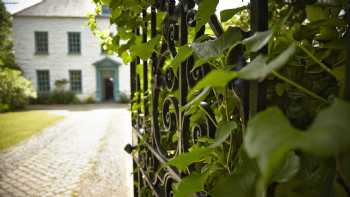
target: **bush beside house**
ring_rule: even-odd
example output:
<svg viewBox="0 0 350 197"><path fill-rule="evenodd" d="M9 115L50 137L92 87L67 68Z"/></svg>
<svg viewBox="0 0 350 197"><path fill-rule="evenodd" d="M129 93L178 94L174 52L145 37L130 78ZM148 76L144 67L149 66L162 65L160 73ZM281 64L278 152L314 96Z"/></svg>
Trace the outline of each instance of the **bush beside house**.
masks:
<svg viewBox="0 0 350 197"><path fill-rule="evenodd" d="M36 97L36 93L34 90L30 81L21 76L21 72L17 70L6 68L0 68L0 112L3 112L17 109L25 107L29 102L29 98L33 98Z"/></svg>
<svg viewBox="0 0 350 197"><path fill-rule="evenodd" d="M28 103L30 98L36 97L36 95L31 82L23 77L21 72L15 64L12 41L10 37L11 31L11 18L10 14L6 11L5 7L2 1L0 0L0 112L3 112L17 109L25 107Z"/></svg>

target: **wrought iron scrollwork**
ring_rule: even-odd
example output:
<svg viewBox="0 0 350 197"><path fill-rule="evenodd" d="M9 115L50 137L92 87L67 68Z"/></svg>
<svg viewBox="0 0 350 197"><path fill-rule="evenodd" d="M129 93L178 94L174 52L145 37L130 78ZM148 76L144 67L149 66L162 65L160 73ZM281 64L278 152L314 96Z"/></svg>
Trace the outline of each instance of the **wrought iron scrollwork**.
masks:
<svg viewBox="0 0 350 197"><path fill-rule="evenodd" d="M151 8L151 12L143 10L144 20L149 13L151 17L150 29L152 38L157 35L157 17L158 12L167 12L161 27L161 44L158 52L152 54L151 61L143 60L145 70L148 62L152 64L151 94L148 95L150 103L142 103L140 99L139 91L145 91L145 87L140 87L140 77L136 73L136 65L140 63L140 60L131 63L131 85L132 89L133 103L144 104L144 109L133 109L132 115L134 132L136 133L137 141L141 141L145 144L144 149L140 154L135 155L135 165L139 166L138 177L134 181L139 182L144 186L148 185L155 196L172 196L173 192L174 184L180 181L185 174L180 174L177 170L168 166L164 168L166 162L179 154L188 151L189 146L198 143L201 137L214 138L217 122L214 112L223 101L222 95L218 95L210 89L207 97L200 103L199 108L205 115L200 117L193 121L194 116L183 108L187 103L187 93L192 88L211 71L212 64L208 63L194 66L196 62L196 56L192 55L175 69L171 67L164 69L167 60L175 57L178 53L177 48L187 44L189 28L194 28L196 25L195 17L197 13L198 1L190 0L157 0ZM228 56L229 64L239 64L239 68L244 67L246 63L242 47L238 46L231 51ZM222 35L224 31L216 15L212 15L208 23L214 33L216 38ZM239 92L239 97L249 97L246 86L239 85L240 81L233 81L230 85L232 90ZM204 25L194 36L195 40L204 35L205 31ZM243 109L247 111L247 103L243 103ZM198 193L197 196L206 196L206 193ZM135 195L140 193L139 188L136 188ZM141 181L139 176L144 177L145 181ZM250 33L243 32L243 35L248 36ZM146 121L150 122L150 127L147 127ZM144 41L149 37L143 35ZM148 81L143 81L143 84L148 83ZM150 79L144 78L141 80L148 80ZM187 170L190 174L191 169Z"/></svg>

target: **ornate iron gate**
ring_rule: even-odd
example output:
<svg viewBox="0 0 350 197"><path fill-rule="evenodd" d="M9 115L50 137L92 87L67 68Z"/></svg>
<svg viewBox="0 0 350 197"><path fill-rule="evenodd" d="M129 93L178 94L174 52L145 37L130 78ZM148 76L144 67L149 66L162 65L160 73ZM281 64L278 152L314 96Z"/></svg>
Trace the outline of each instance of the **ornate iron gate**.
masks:
<svg viewBox="0 0 350 197"><path fill-rule="evenodd" d="M154 196L172 196L172 187L174 183L179 182L184 175L174 168L170 167L164 167L166 162L177 155L187 151L190 145L197 142L198 137L203 136L214 137L216 121L213 110L208 103L212 102L209 95L205 102L200 103L201 109L207 114L207 118L198 120L195 124L190 124L190 117L181 109L189 103L186 97L189 90L210 71L209 66L205 64L193 70L195 62L192 56L182 63L177 72L168 67L165 71L164 65L167 59L177 55L175 42L179 42L180 46L187 44L189 27L195 26L195 20L197 1L193 0L159 0L151 9L150 15L144 9L142 16L151 18L149 25L147 22L138 29L133 30L135 34L142 35L143 40L146 44L148 38L157 36L156 28L157 24L158 11L167 12L167 16L164 21L163 27L162 44L158 53L153 53L150 60L138 58L131 63L131 93L132 103L137 103L132 110L132 121L134 140L134 145L141 141L143 146L139 147L138 153L133 157L135 173L134 177L135 185L134 191L136 196L141 196L141 191L145 188L149 188ZM230 88L237 91L242 101L241 114L246 121L252 115L265 108L266 88L264 82L250 81L237 81L230 84ZM264 31L268 29L268 0L251 0L249 5L251 21L251 32L242 32L245 38L258 31ZM241 69L246 65L242 49L237 47L228 59L230 64L237 63ZM211 15L209 25L217 38L225 32L216 15ZM195 38L201 37L204 33L204 27L196 34ZM142 78L137 71L138 64L142 64ZM126 150L130 152L137 146L128 146ZM267 49L263 48L259 53L267 53ZM170 51L170 56L165 55L165 51ZM197 196L206 196L198 192ZM148 75L150 69L152 74ZM147 81L152 81L151 85Z"/></svg>
<svg viewBox="0 0 350 197"><path fill-rule="evenodd" d="M162 44L160 48L160 55L153 53L150 61L142 59L143 69L143 78L136 71L136 66L142 62L138 57L131 65L131 98L138 98L131 101L141 104L132 114L132 120L134 139L134 144L141 140L145 144L134 158L135 176L135 196L139 196L142 188L147 187L151 189L154 196L172 196L172 185L181 180L182 175L175 169L170 167L162 168L165 163L176 155L187 151L191 142L195 142L198 137L205 135L213 137L215 133L215 118L212 110L205 101L200 104L203 110L212 117L190 126L189 117L180 108L187 104L186 97L189 89L209 71L209 66L204 65L192 71L194 63L193 56L181 63L176 75L170 67L162 74L163 67L167 57L161 55L168 49L174 58L177 54L175 42L185 45L188 41L188 26L195 26L196 1L192 0L183 1L167 0L160 0L151 9L151 15L147 16L147 12L143 10L142 17L151 17L151 24L145 23L141 29L135 29L135 34L142 34L143 42L147 42L148 28L150 24L151 38L156 36L157 11L167 11L168 15L163 26ZM264 109L265 88L263 83L242 81L237 85L232 84L232 88L238 89L243 101L243 110L246 118L252 113ZM250 4L252 23L252 31L263 31L267 29L267 0L252 0ZM209 24L216 37L220 36L224 31L216 15L211 15ZM231 59L243 67L245 62L241 49L237 48ZM152 69L152 91L148 91L148 68ZM164 144L164 136L175 136L177 140L170 144ZM204 27L196 35L196 39L204 34ZM141 94L135 95L136 92L143 92L144 101L141 103ZM252 32L242 32L248 37ZM263 49L260 53L265 53L267 49ZM249 101L256 104L249 106ZM249 86L253 92L249 93ZM151 61L151 67L147 65Z"/></svg>

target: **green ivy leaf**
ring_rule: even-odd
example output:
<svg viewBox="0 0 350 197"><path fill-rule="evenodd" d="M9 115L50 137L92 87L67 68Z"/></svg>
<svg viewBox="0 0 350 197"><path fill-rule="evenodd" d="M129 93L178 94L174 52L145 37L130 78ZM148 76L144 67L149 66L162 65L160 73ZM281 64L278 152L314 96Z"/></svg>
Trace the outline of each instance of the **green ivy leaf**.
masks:
<svg viewBox="0 0 350 197"><path fill-rule="evenodd" d="M205 61L206 61L211 58L216 57L220 55L227 49L240 42L242 38L242 35L240 29L235 27L229 27L228 30L217 39L215 40L211 40L204 42L200 43L196 43L196 42L192 44L192 48L194 52L197 56Z"/></svg>
<svg viewBox="0 0 350 197"><path fill-rule="evenodd" d="M214 148L220 146L232 133L236 128L237 130L237 123L232 121L228 122L224 122L220 123L220 124L216 130L215 134L215 138L214 143L209 146L212 148Z"/></svg>
<svg viewBox="0 0 350 197"><path fill-rule="evenodd" d="M330 107L320 112L316 118L314 122L305 134L305 139L297 145L304 151L317 155L324 156L330 156L340 154L350 150L350 123L349 119L350 111L350 104L343 101L337 99L334 104Z"/></svg>
<svg viewBox="0 0 350 197"><path fill-rule="evenodd" d="M205 148L195 148L189 152L178 155L177 157L169 161L168 160L168 164L174 166L183 171L191 164L193 163L202 161L211 151L211 149Z"/></svg>
<svg viewBox="0 0 350 197"><path fill-rule="evenodd" d="M250 197L255 196L255 186L258 175L258 170L255 163L252 159L249 159L244 151L240 151L240 158L237 162L236 167L234 172L230 177L224 174L218 177L214 184L214 186L210 194L214 197L225 197L234 195L240 197Z"/></svg>
<svg viewBox="0 0 350 197"><path fill-rule="evenodd" d="M240 78L250 80L257 80L255 79L261 80L265 79L267 75L271 73L272 71L281 67L285 65L291 56L294 54L295 50L295 45L293 44L287 49L274 59L269 62L266 65L267 57L261 56L261 55L255 58L254 60L241 70L238 72Z"/></svg>
<svg viewBox="0 0 350 197"><path fill-rule="evenodd" d="M195 17L196 22L196 26L195 28L196 32L198 32L202 26L206 24L209 20L210 16L215 13L217 5L219 1L220 0L202 0L199 2L198 11L198 12Z"/></svg>
<svg viewBox="0 0 350 197"><path fill-rule="evenodd" d="M146 59L150 57L155 47L159 42L160 38L160 35L157 35L157 36L153 38L149 41L146 43L142 43L131 46L130 50L132 54L133 59L134 58L137 56L138 56L142 59Z"/></svg>
<svg viewBox="0 0 350 197"><path fill-rule="evenodd" d="M221 22L225 22L232 18L234 15L248 8L246 7L248 6L244 6L240 7L231 9L227 9L220 12L220 14Z"/></svg>
<svg viewBox="0 0 350 197"><path fill-rule="evenodd" d="M291 151L295 145L295 141L302 139L302 133L297 132L289 123L287 119L283 114L278 108L273 107L266 110L267 111L262 112L257 115L250 121L249 121L246 134L244 138L244 146L248 154L252 158L257 158L258 165L262 175L264 178L266 180L270 178L275 170L280 168L282 164L287 153Z"/></svg>
<svg viewBox="0 0 350 197"><path fill-rule="evenodd" d="M193 52L192 48L186 45L182 46L178 49L178 52L174 59L173 59L167 67L164 67L165 71L168 67L172 67L174 71L174 73L177 73L177 71L181 63L185 61Z"/></svg>
<svg viewBox="0 0 350 197"><path fill-rule="evenodd" d="M292 178L296 175L300 167L300 160L298 156L292 151L288 153L280 169L276 170L273 175L272 180L279 183L283 183L286 182Z"/></svg>
<svg viewBox="0 0 350 197"><path fill-rule="evenodd" d="M263 32L257 32L252 36L243 40L242 43L245 45L247 50L251 52L256 52L263 48L269 41L272 38L273 32L270 30Z"/></svg>
<svg viewBox="0 0 350 197"><path fill-rule="evenodd" d="M300 150L304 152L327 157L349 152L350 148L350 122L348 119L350 112L350 104L340 100L336 100L334 104L319 113L314 122L308 130L302 132L292 127L287 119L279 109L274 107L266 110L255 116L248 124L246 135L244 137L244 146L249 156L256 159L261 173L260 183L259 188L264 187L273 177L277 180L284 181L292 176L297 168L298 162L296 158L287 158L291 151ZM281 178L278 171L283 171L284 176ZM284 163L290 159L290 164Z"/></svg>
<svg viewBox="0 0 350 197"><path fill-rule="evenodd" d="M191 197L197 192L203 191L204 189L204 185L207 179L207 175L206 174L192 173L192 174L188 176L181 180L181 181L174 192L174 197Z"/></svg>
<svg viewBox="0 0 350 197"><path fill-rule="evenodd" d="M199 81L191 91L187 98L189 98L196 92L194 91L200 90L204 88L211 87L225 87L228 82L237 77L237 72L220 70L213 70L208 74L200 81Z"/></svg>
<svg viewBox="0 0 350 197"><path fill-rule="evenodd" d="M305 9L306 9L307 18L312 22L323 20L327 19L328 17L327 11L326 13L322 7L315 5L307 5Z"/></svg>

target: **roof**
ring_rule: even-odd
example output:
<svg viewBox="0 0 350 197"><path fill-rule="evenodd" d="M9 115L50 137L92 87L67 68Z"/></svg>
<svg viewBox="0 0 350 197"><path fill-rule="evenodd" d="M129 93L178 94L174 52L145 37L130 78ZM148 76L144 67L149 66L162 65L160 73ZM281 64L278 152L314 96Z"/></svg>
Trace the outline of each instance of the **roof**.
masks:
<svg viewBox="0 0 350 197"><path fill-rule="evenodd" d="M98 67L113 67L123 65L123 63L116 58L108 57L106 55L106 57L92 64L95 66Z"/></svg>
<svg viewBox="0 0 350 197"><path fill-rule="evenodd" d="M18 12L14 13L15 16L31 16L54 17L86 17L87 13L89 12L93 12L95 11L95 7L94 2L93 4L91 0L42 0L42 1L24 9Z"/></svg>
<svg viewBox="0 0 350 197"><path fill-rule="evenodd" d="M34 5L35 5L43 1L44 0L6 0L4 1L3 1L7 10L10 14L14 14Z"/></svg>

